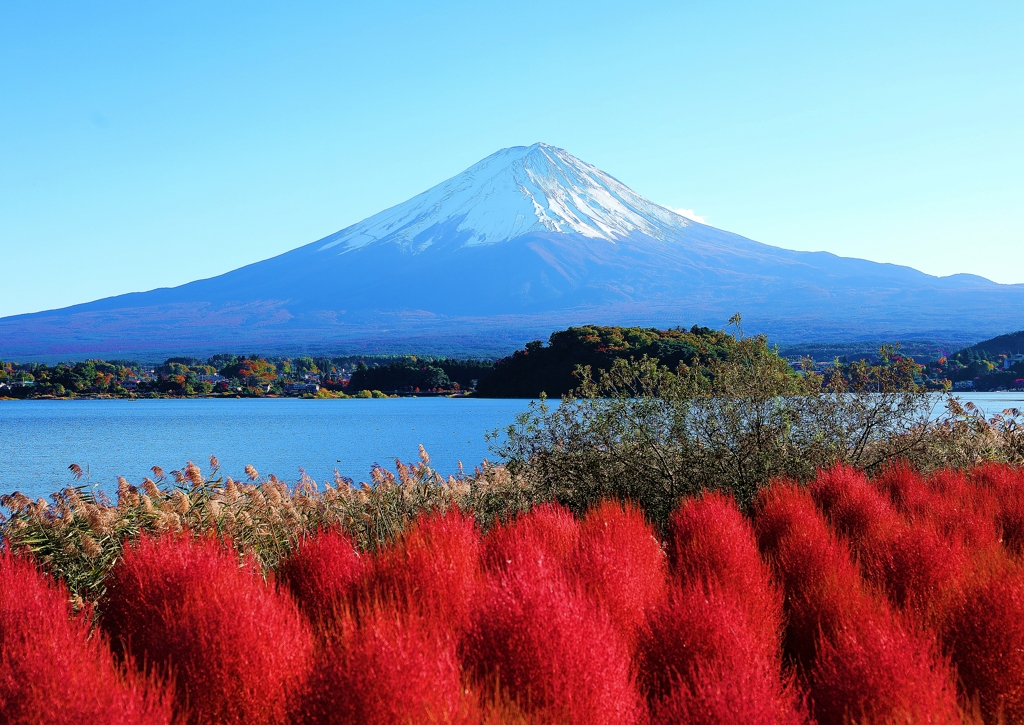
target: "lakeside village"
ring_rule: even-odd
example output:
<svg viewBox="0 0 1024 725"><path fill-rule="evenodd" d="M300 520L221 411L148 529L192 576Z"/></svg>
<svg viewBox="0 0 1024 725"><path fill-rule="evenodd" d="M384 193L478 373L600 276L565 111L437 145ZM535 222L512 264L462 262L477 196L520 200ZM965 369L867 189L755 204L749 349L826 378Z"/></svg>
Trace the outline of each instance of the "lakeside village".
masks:
<svg viewBox="0 0 1024 725"><path fill-rule="evenodd" d="M464 395L474 387L481 370L490 369L490 363L483 364L473 361L419 360L414 356L398 359L393 358L315 357L280 358L256 356L216 355L205 360L185 357L170 358L160 365L148 365L126 360L90 360L49 365L37 363L0 363L0 397L45 399L82 398L249 397L296 396L322 398L360 397L365 398L410 395ZM387 380L370 372L392 367L406 373ZM381 391L378 384L401 383ZM456 377L450 378L445 367Z"/></svg>
<svg viewBox="0 0 1024 725"><path fill-rule="evenodd" d="M701 327L663 330L585 325L553 333L547 345L537 340L499 361L408 356L272 357L219 354L208 358L174 357L154 366L126 360L92 360L50 364L0 362L0 398L66 399L73 398L250 397L292 396L314 398L429 396L535 397L542 391L556 398L579 384L573 373L578 365L589 365L593 370L609 369L616 358L651 356L674 370L677 364L702 365L712 358L728 358L736 340L725 332ZM1024 330L984 341L932 361L913 356L918 366L917 381L929 390L1024 391ZM800 355L787 356L786 361L797 374L812 370L829 378L861 360L877 363L877 356L856 354L823 361Z"/></svg>

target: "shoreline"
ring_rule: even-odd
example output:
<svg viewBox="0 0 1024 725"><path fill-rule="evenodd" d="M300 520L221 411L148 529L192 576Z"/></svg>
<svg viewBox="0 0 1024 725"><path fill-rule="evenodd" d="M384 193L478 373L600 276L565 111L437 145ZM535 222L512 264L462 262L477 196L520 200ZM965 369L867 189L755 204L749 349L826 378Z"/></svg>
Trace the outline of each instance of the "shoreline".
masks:
<svg viewBox="0 0 1024 725"><path fill-rule="evenodd" d="M432 393L426 392L415 393L391 392L378 395L328 395L324 396L302 395L293 396L272 394L259 396L255 395L204 395L182 396L163 395L143 396L82 395L72 397L47 395L22 398L0 396L0 402L59 401L69 402L84 401L114 401L179 400L237 400L241 399L256 400L307 400L311 401L344 400L394 399L407 398L422 398L483 399L471 393Z"/></svg>

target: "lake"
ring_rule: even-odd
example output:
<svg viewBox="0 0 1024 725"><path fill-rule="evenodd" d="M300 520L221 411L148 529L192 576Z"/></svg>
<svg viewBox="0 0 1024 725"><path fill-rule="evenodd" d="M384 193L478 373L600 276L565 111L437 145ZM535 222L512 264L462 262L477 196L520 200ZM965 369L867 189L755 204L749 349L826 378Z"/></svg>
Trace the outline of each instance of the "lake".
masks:
<svg viewBox="0 0 1024 725"><path fill-rule="evenodd" d="M0 401L0 494L19 490L35 500L74 483L67 466L74 462L88 472L88 482L109 492L116 489L117 475L139 484L155 464L169 472L193 461L207 472L210 454L218 456L223 474L244 479L244 465L251 464L264 476L272 473L289 483L298 480L300 467L319 482L331 480L335 469L356 481L367 480L374 462L394 470L394 460L417 461L419 443L430 453L432 466L444 475L456 473L460 459L469 472L486 457L494 458L484 437L485 433L512 423L516 414L526 408L529 401L458 398L404 398L394 399L310 400L292 399L194 399L43 401Z"/></svg>
<svg viewBox="0 0 1024 725"><path fill-rule="evenodd" d="M75 462L87 471L89 484L112 492L119 474L138 484L155 464L169 472L192 460L206 472L210 454L218 456L224 474L243 479L245 464L252 464L263 476L271 473L291 483L298 479L300 467L319 482L331 480L335 469L356 481L367 480L374 462L393 470L394 460L417 461L418 444L425 445L434 466L442 475L455 474L460 460L468 470L493 454L484 438L485 433L512 423L516 414L526 409L529 400L405 398L397 399L317 400L283 399L199 399L44 401L0 401L0 494L19 490L32 498L45 497L73 482L67 466ZM963 396L991 415L1009 407L1024 407L1024 393L975 393Z"/></svg>

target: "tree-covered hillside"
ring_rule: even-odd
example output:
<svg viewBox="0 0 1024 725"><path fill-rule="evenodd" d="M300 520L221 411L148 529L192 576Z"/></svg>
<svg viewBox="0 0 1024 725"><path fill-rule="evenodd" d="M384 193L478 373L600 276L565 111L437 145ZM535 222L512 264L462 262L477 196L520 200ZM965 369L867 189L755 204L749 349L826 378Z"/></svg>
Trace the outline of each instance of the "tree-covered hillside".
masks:
<svg viewBox="0 0 1024 725"><path fill-rule="evenodd" d="M947 357L943 357L928 365L928 374L935 378L946 378L959 387L981 391L988 391L1024 388L1024 360L1014 359L1024 353L1024 330L994 337L963 349Z"/></svg>
<svg viewBox="0 0 1024 725"><path fill-rule="evenodd" d="M536 398L541 392L553 397L561 396L580 384L574 373L578 365L589 365L593 369L609 369L616 358L641 358L646 355L673 369L681 362L691 365L713 359L726 359L735 345L736 339L724 332L696 326L687 330L680 328L661 330L653 328L586 325L552 333L546 346L540 340L528 343L526 348L498 361L489 375L479 380L476 393L482 397Z"/></svg>

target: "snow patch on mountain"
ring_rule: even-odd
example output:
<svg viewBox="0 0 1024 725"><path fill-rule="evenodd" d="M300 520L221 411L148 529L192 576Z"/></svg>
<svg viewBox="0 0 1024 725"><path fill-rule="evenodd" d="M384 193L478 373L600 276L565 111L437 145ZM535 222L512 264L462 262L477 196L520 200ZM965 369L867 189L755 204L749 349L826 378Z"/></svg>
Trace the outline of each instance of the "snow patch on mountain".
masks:
<svg viewBox="0 0 1024 725"><path fill-rule="evenodd" d="M645 199L608 174L558 148L541 143L500 150L456 176L407 201L319 241L319 251L334 249L341 254L381 243L396 243L409 252L420 252L441 241L457 240L459 246L496 244L528 234L543 232L570 233L611 242L637 234L660 240L669 240L693 222L683 215Z"/></svg>

